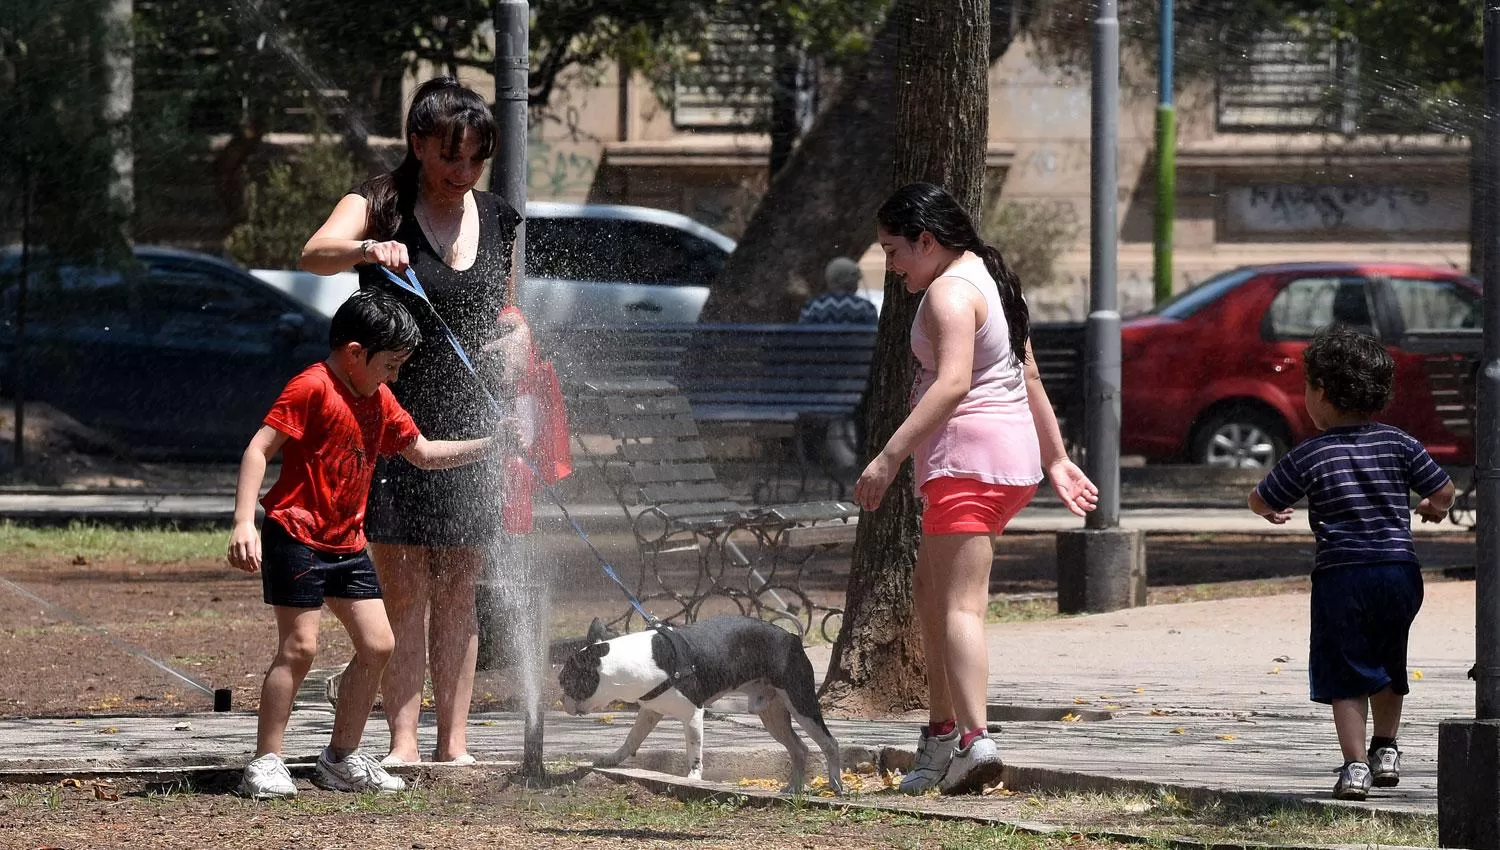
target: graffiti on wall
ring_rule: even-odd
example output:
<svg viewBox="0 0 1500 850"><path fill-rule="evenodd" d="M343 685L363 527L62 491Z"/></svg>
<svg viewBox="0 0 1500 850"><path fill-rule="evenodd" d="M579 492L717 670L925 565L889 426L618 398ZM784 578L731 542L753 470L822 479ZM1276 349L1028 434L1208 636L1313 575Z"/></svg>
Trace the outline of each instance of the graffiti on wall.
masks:
<svg viewBox="0 0 1500 850"><path fill-rule="evenodd" d="M1363 231L1400 232L1463 231L1467 229L1468 209L1467 197L1462 189L1443 187L1427 188L1372 184L1328 185L1306 184L1268 184L1230 188L1226 194L1227 225L1235 232L1260 233Z"/></svg>
<svg viewBox="0 0 1500 850"><path fill-rule="evenodd" d="M559 114L532 125L527 144L527 193L534 198L565 198L582 200L592 187L598 167L598 159L603 146L602 141L582 129L579 109L569 106Z"/></svg>

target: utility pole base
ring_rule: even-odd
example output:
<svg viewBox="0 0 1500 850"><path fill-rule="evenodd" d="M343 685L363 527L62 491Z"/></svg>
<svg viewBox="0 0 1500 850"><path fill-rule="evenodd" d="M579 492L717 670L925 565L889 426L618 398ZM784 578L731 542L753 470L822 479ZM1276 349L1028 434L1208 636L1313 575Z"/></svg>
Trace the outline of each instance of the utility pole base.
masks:
<svg viewBox="0 0 1500 850"><path fill-rule="evenodd" d="M1481 720L1461 718L1442 721L1439 726L1438 785L1439 846L1477 850L1500 850L1500 720Z"/></svg>
<svg viewBox="0 0 1500 850"><path fill-rule="evenodd" d="M1056 549L1059 614L1098 613L1146 605L1147 581L1144 535L1141 531L1113 528L1058 531Z"/></svg>

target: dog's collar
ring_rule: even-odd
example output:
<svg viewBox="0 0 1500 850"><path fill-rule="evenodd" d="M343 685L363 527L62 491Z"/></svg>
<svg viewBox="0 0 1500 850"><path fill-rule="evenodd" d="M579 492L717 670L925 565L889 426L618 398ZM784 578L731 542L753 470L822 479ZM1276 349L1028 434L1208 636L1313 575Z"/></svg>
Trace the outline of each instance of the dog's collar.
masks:
<svg viewBox="0 0 1500 850"><path fill-rule="evenodd" d="M666 680L654 687L637 699L638 703L648 702L659 697L667 691L695 675L695 669L691 663L686 641L680 633L665 622L658 622L652 625L653 629L666 638L674 658L674 662Z"/></svg>

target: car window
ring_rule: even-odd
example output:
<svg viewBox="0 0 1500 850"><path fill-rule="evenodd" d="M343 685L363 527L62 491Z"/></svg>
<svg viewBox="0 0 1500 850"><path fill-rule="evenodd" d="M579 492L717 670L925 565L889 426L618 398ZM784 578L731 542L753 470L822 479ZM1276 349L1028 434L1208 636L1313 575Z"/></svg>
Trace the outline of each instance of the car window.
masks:
<svg viewBox="0 0 1500 850"><path fill-rule="evenodd" d="M196 266L157 265L150 268L141 286L142 319L147 326L167 335L205 333L224 338L263 337L266 326L275 324L289 309L267 293L258 291L252 282Z"/></svg>
<svg viewBox="0 0 1500 850"><path fill-rule="evenodd" d="M723 268L725 253L699 237L679 229L649 222L621 221L621 271L627 283L666 285L707 286Z"/></svg>
<svg viewBox="0 0 1500 850"><path fill-rule="evenodd" d="M28 323L49 325L60 330L122 330L130 326L136 296L131 279L116 270L82 267L63 266L38 269L30 274L26 295L26 317ZM8 275L3 302L5 324L14 324L19 290L15 275Z"/></svg>
<svg viewBox="0 0 1500 850"><path fill-rule="evenodd" d="M1406 331L1437 331L1479 328L1481 323L1481 302L1478 294L1452 281L1416 279L1394 277L1386 279L1400 312Z"/></svg>
<svg viewBox="0 0 1500 850"><path fill-rule="evenodd" d="M1266 327L1270 337L1278 339L1308 339L1320 329L1331 324L1342 324L1374 333L1368 288L1364 279L1343 277L1309 277L1296 279L1285 285L1274 298L1267 313Z"/></svg>
<svg viewBox="0 0 1500 850"><path fill-rule="evenodd" d="M530 218L526 224L526 276L564 280L605 282L620 280L618 229L614 220L583 218Z"/></svg>
<svg viewBox="0 0 1500 850"><path fill-rule="evenodd" d="M1156 308L1153 314L1166 318L1181 320L1191 316L1246 281L1256 273L1253 269L1237 269L1212 277L1197 285L1176 295Z"/></svg>

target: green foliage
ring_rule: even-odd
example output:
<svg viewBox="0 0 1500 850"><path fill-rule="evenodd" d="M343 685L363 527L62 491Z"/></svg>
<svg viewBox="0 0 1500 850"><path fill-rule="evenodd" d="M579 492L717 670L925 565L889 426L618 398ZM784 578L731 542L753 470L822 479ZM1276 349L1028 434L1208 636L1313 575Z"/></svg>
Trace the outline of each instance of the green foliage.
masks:
<svg viewBox="0 0 1500 850"><path fill-rule="evenodd" d="M1018 275L1024 289L1044 287L1053 283L1056 261L1067 248L1075 242L1080 230L1069 209L1043 203L1019 202L998 202L986 206L981 224L981 234L986 242L999 248L1007 262Z"/></svg>
<svg viewBox="0 0 1500 850"><path fill-rule="evenodd" d="M247 189L247 218L232 230L225 247L236 261L249 268L292 268L306 240L322 223L333 205L356 181L355 167L341 146L330 143L320 136L313 143L303 148L288 162L276 164L267 169L263 180Z"/></svg>

